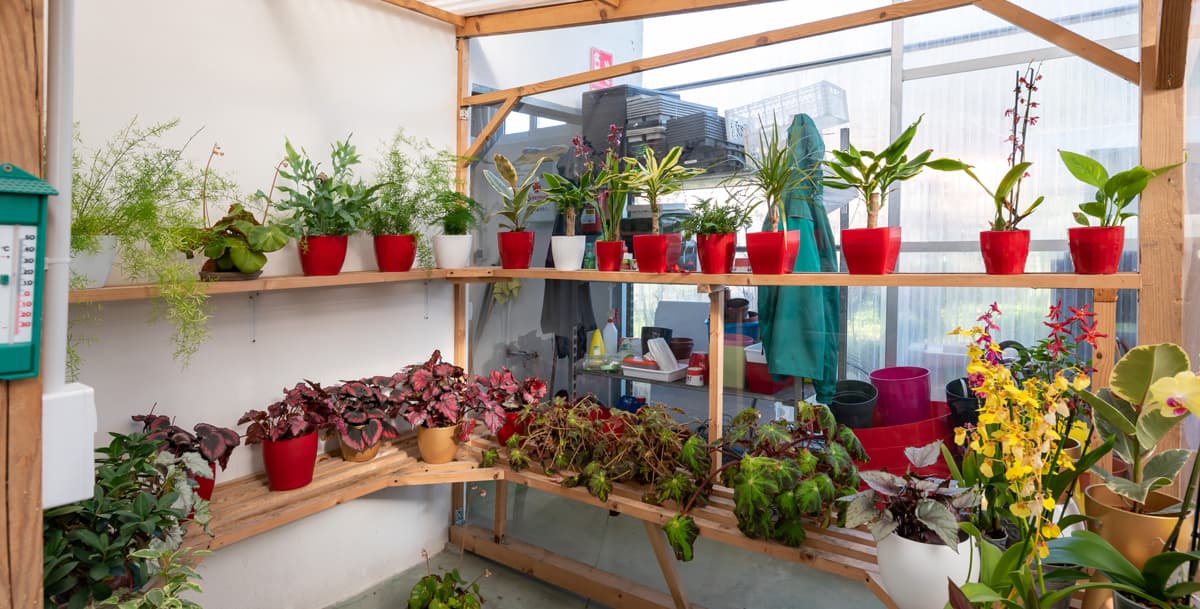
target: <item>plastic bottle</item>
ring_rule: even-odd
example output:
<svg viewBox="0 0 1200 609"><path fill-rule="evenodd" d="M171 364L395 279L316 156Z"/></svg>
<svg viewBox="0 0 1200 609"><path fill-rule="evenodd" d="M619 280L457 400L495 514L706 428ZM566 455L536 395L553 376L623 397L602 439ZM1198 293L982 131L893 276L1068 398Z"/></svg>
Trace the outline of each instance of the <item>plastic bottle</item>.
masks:
<svg viewBox="0 0 1200 609"><path fill-rule="evenodd" d="M603 358L606 352L603 338L602 338L600 330L594 330L589 345L589 354L590 358L597 359Z"/></svg>
<svg viewBox="0 0 1200 609"><path fill-rule="evenodd" d="M609 316L607 323L602 332L604 346L606 353L616 353L618 350L619 334L615 322L616 311L614 310Z"/></svg>

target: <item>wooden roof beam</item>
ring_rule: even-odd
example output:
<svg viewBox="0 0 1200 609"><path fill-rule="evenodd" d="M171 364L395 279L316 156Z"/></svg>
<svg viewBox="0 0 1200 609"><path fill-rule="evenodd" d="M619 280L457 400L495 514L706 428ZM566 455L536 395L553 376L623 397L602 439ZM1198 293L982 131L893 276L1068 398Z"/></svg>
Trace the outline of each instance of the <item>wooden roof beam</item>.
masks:
<svg viewBox="0 0 1200 609"><path fill-rule="evenodd" d="M1191 0L1162 0L1159 26L1157 34L1157 65L1155 77L1155 86L1159 89L1172 89L1181 87L1184 82L1188 46L1191 8Z"/></svg>
<svg viewBox="0 0 1200 609"><path fill-rule="evenodd" d="M570 3L499 12L467 17L465 25L459 28L458 36L472 37L535 31L566 27L615 22L713 9L773 2L779 0L582 0Z"/></svg>
<svg viewBox="0 0 1200 609"><path fill-rule="evenodd" d="M456 27L461 29L466 22L466 17L427 4L418 0L382 0L383 2L416 12L431 18Z"/></svg>
<svg viewBox="0 0 1200 609"><path fill-rule="evenodd" d="M977 0L978 7L1024 30L1058 46L1114 74L1135 85L1139 85L1140 71L1138 63L1071 30L1012 3L1007 0Z"/></svg>
<svg viewBox="0 0 1200 609"><path fill-rule="evenodd" d="M607 68L584 72L509 89L473 95L462 100L463 105L470 106L502 102L514 96L521 97L559 90L588 83L755 48L841 31L974 4L978 0L908 0L903 2L803 24L732 39L684 50L613 65ZM625 0L621 6L631 5L634 0ZM654 0L658 2L672 2L675 0Z"/></svg>

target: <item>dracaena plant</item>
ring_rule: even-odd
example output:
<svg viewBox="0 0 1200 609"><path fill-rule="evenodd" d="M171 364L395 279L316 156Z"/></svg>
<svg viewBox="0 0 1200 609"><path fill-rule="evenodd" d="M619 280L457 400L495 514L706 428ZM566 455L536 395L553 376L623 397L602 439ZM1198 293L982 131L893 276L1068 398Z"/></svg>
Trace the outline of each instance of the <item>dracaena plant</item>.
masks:
<svg viewBox="0 0 1200 609"><path fill-rule="evenodd" d="M266 441L276 442L298 438L326 428L335 413L335 394L317 383L306 380L285 391L283 399L272 404L264 411L255 409L247 412L237 421L239 425L248 424L245 440L246 445L250 445Z"/></svg>
<svg viewBox="0 0 1200 609"><path fill-rule="evenodd" d="M1073 213L1074 221L1083 226L1113 227L1123 225L1128 218L1136 216L1136 212L1128 209L1132 202L1148 185L1150 180L1181 165L1179 163L1151 170L1139 165L1111 176L1102 164L1088 156L1059 149L1060 158L1070 173L1078 180L1097 189L1093 200L1079 205L1079 211Z"/></svg>
<svg viewBox="0 0 1200 609"><path fill-rule="evenodd" d="M142 431L148 439L160 442L162 449L182 458L185 453L197 453L210 464L217 465L224 470L233 451L242 442L236 430L216 426L206 423L199 423L193 427L194 433L175 425L169 417L150 413L143 415L136 415L131 417L134 422L142 423L143 427Z"/></svg>
<svg viewBox="0 0 1200 609"><path fill-rule="evenodd" d="M932 466L941 454L941 441L937 441L919 448L909 447L904 450L911 466L903 476L877 470L859 472L860 478L869 486L867 490L841 499L848 502L845 525L851 528L867 525L878 542L895 533L906 539L922 543L946 545L957 552L959 541L959 523L968 511L978 507L979 498L973 489L955 488L948 479L919 475L913 470Z"/></svg>
<svg viewBox="0 0 1200 609"><path fill-rule="evenodd" d="M767 207L767 218L773 231L779 231L784 224L785 202L788 193L798 187L806 180L812 177L812 173L801 169L793 150L785 139L781 139L778 124L773 121L769 130L760 120L759 129L759 154L747 156L748 172L733 175L729 181L740 189L744 188L749 190L748 195L753 199L747 205L752 208L763 202Z"/></svg>
<svg viewBox="0 0 1200 609"><path fill-rule="evenodd" d="M344 445L355 451L363 451L387 439L395 439L400 433L390 420L398 416L404 402L394 388L393 376L375 376L344 382L333 391L336 399L335 411L331 417L330 423Z"/></svg>
<svg viewBox="0 0 1200 609"><path fill-rule="evenodd" d="M540 180L539 168L550 158L542 157L537 160L529 174L522 180L512 162L506 156L496 153L493 158L497 173L484 169L484 175L489 184L502 198L502 208L494 214L502 218L501 227L510 231L517 232L525 231L530 218L536 211L549 202L546 198L535 200L529 196L540 189Z"/></svg>
<svg viewBox="0 0 1200 609"><path fill-rule="evenodd" d="M505 367L500 369L491 371L487 376L480 378L480 382L489 400L498 404L506 411L514 412L523 410L528 407L534 407L542 403L548 392L545 382L537 377L529 377L519 382L509 369Z"/></svg>
<svg viewBox="0 0 1200 609"><path fill-rule="evenodd" d="M460 436L467 437L473 429L475 421L467 417L473 413L478 413L484 425L490 432L495 433L504 422L503 407L489 397L478 377L468 374L460 367L443 360L440 350L435 350L429 359L421 364L410 365L395 377L395 386L404 405L403 416L412 425L430 428L447 427L461 424Z"/></svg>
<svg viewBox="0 0 1200 609"><path fill-rule="evenodd" d="M661 197L682 190L684 181L704 173L703 168L687 168L682 163L682 147L676 146L668 150L661 159L657 157L653 147L645 145L640 156L626 159L629 172L629 185L634 195L645 198L650 206L651 216L651 233L657 235L660 231L659 218Z"/></svg>
<svg viewBox="0 0 1200 609"><path fill-rule="evenodd" d="M353 168L361 162L355 146L347 140L335 142L331 147L331 168L328 174L321 170L319 164L313 162L302 147L298 152L290 141L285 140L286 169L280 169L280 175L292 184L277 187L286 197L275 205L279 210L293 213L281 223L298 240L311 236L349 235L359 230L363 215L375 199L377 190L383 185L367 185L353 175ZM256 196L267 198L260 190Z"/></svg>

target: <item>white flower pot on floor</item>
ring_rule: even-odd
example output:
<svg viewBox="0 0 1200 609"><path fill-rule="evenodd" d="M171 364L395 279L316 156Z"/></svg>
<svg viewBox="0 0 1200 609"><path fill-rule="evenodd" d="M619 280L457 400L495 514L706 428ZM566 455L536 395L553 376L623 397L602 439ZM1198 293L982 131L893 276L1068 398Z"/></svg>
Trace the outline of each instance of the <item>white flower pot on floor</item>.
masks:
<svg viewBox="0 0 1200 609"><path fill-rule="evenodd" d="M899 609L934 609L944 607L948 601L947 577L960 586L967 580L973 565L977 571L979 565L978 550L971 539L959 543L957 554L951 547L916 542L906 539L897 534L892 534L877 543L877 558L883 587Z"/></svg>
<svg viewBox="0 0 1200 609"><path fill-rule="evenodd" d="M434 235L432 243L436 267L444 269L456 269L470 267L473 250L473 234L465 235Z"/></svg>
<svg viewBox="0 0 1200 609"><path fill-rule="evenodd" d="M586 236L551 236L551 245L555 269L563 271L576 271L581 269L586 247Z"/></svg>
<svg viewBox="0 0 1200 609"><path fill-rule="evenodd" d="M118 242L116 236L102 236L98 238L101 247L96 253L72 252L70 264L70 271L72 276L82 278L82 287L91 288L98 288L106 285L118 251Z"/></svg>

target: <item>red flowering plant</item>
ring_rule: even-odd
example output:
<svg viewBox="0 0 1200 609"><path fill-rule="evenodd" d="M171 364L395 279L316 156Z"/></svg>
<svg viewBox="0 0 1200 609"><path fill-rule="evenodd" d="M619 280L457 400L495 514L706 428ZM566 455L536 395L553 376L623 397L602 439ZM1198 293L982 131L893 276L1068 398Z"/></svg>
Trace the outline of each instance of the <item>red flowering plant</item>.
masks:
<svg viewBox="0 0 1200 609"><path fill-rule="evenodd" d="M289 389L285 389L283 399L268 406L267 411L257 410L247 411L238 421L238 425L249 424L244 442L249 445L267 441L276 442L298 438L326 428L336 413L335 392L311 381L306 380Z"/></svg>
<svg viewBox="0 0 1200 609"><path fill-rule="evenodd" d="M399 415L404 403L398 391L394 390L394 376L375 376L349 381L343 381L342 385L333 390L336 398L335 411L330 418L330 423L344 445L355 451L364 451L383 440L397 438L400 433L391 421Z"/></svg>
<svg viewBox="0 0 1200 609"><path fill-rule="evenodd" d="M224 470L233 451L241 442L240 436L235 430L216 426L206 423L199 423L193 427L194 433L175 425L168 416L151 413L143 415L136 415L131 417L134 422L142 423L144 433L148 439L160 442L160 449L182 458L185 453L197 453L207 462ZM202 472L203 477L209 477Z"/></svg>
<svg viewBox="0 0 1200 609"><path fill-rule="evenodd" d="M440 350L435 350L429 359L422 364L411 365L394 377L399 399L404 403L403 417L412 425L430 428L447 427L461 424L460 437L465 439L474 428L475 420L468 417L471 413L478 412L485 427L494 434L503 423L503 407L489 396L480 378L466 373L461 367L443 361Z"/></svg>

